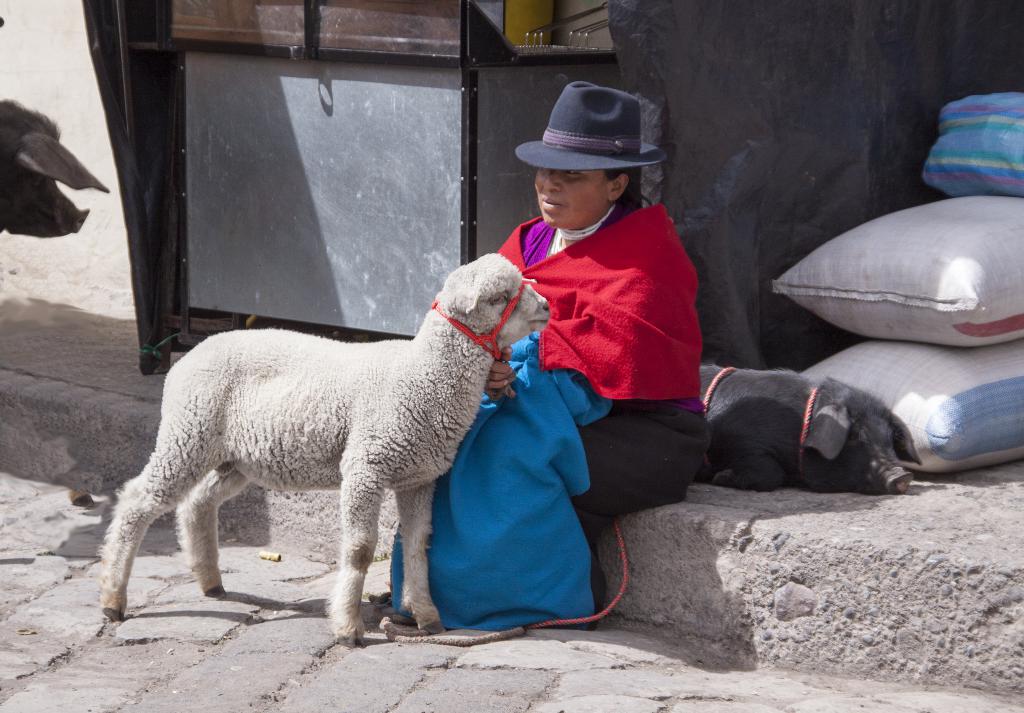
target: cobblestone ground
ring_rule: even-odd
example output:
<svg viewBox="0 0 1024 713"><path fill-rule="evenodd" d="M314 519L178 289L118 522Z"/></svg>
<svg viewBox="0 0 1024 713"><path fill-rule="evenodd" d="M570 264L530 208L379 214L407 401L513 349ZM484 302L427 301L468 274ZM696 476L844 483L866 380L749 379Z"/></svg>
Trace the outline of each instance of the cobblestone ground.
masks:
<svg viewBox="0 0 1024 713"><path fill-rule="evenodd" d="M89 510L72 507L60 490L0 476L0 712L63 713L112 711L225 713L243 711L398 713L778 713L914 712L943 713L1024 711L1020 701L969 690L930 689L767 671L712 671L701 665L699 654L671 642L624 630L535 632L524 638L465 649L424 644L392 644L371 629L369 646L354 651L335 644L322 610L331 580L328 565L282 547L282 562L260 560L257 548L223 542L222 561L227 598L218 600L202 597L176 550L172 527L160 522L151 532L136 563L129 591L129 620L117 625L104 622L98 606L96 547L105 528L105 504ZM384 590L387 563L376 564L368 581L367 592ZM373 623L379 615L369 603L363 610Z"/></svg>

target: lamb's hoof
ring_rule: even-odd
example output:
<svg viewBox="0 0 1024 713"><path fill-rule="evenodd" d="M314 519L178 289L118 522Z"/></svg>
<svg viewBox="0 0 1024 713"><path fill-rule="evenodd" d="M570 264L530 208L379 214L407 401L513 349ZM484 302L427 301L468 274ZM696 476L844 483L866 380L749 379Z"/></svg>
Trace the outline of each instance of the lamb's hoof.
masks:
<svg viewBox="0 0 1024 713"><path fill-rule="evenodd" d="M107 619L113 622L120 622L124 621L124 611L108 607L105 607L101 610Z"/></svg>
<svg viewBox="0 0 1024 713"><path fill-rule="evenodd" d="M337 637L337 643L342 646L348 648L361 648L365 646L365 642L362 635L356 634L355 635L341 636Z"/></svg>
<svg viewBox="0 0 1024 713"><path fill-rule="evenodd" d="M405 626L416 626L416 622L414 618L407 616L396 611L387 614L394 623Z"/></svg>
<svg viewBox="0 0 1024 713"><path fill-rule="evenodd" d="M424 632L429 635L437 635L445 632L445 628L439 619L434 621L429 622L421 626L418 626L419 630Z"/></svg>
<svg viewBox="0 0 1024 713"><path fill-rule="evenodd" d="M226 591L222 585L217 585L204 591L204 595L208 597L215 598L222 598L226 595Z"/></svg>
<svg viewBox="0 0 1024 713"><path fill-rule="evenodd" d="M69 498L72 505L82 508L90 508L95 507L96 504L94 500L88 492L76 491L69 491Z"/></svg>

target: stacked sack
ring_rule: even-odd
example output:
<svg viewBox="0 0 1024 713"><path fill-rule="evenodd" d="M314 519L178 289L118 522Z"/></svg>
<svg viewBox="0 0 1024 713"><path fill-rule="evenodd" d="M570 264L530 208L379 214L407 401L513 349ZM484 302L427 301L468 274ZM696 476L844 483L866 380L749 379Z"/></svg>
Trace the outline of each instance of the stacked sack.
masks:
<svg viewBox="0 0 1024 713"><path fill-rule="evenodd" d="M923 175L925 183L951 196L992 195L1024 196L1024 94L1013 92L969 97L946 105L940 112L939 123L940 136L926 162Z"/></svg>
<svg viewBox="0 0 1024 713"><path fill-rule="evenodd" d="M923 463L913 468L929 472L955 471L1024 457L1024 196L1024 170L1024 93L969 97L945 106L940 117L940 135L923 170L926 183L959 197L905 210L870 221L826 243L774 281L773 288L836 326L874 339L838 353L807 370L814 379L830 376L877 395L909 426Z"/></svg>

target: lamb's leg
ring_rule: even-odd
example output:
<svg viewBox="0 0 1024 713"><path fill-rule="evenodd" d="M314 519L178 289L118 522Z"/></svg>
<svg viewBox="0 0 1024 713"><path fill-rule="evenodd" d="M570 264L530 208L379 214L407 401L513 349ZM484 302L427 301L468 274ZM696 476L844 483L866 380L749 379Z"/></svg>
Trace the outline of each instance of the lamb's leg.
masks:
<svg viewBox="0 0 1024 713"><path fill-rule="evenodd" d="M435 634L444 631L439 614L432 600L429 589L428 564L426 551L431 531L432 507L435 486L433 482L426 485L396 493L396 500L403 551L403 573L404 585L400 600L404 609L412 613L419 629Z"/></svg>
<svg viewBox="0 0 1024 713"><path fill-rule="evenodd" d="M127 482L120 493L101 551L100 603L105 615L113 621L123 620L127 605L126 590L134 558L149 526L162 514L170 510L208 468L210 464L182 462L181 451L157 449L140 475Z"/></svg>
<svg viewBox="0 0 1024 713"><path fill-rule="evenodd" d="M182 549L202 591L208 596L220 597L225 594L218 565L218 509L224 501L238 494L247 484L249 480L230 464L223 464L203 478L177 508L178 537Z"/></svg>
<svg viewBox="0 0 1024 713"><path fill-rule="evenodd" d="M365 630L360 609L360 603L366 572L372 562L377 540L379 514L383 492L382 479L361 471L354 471L343 468L340 505L340 513L342 536L338 576L329 606L329 613L336 635L341 642L351 645L361 645Z"/></svg>

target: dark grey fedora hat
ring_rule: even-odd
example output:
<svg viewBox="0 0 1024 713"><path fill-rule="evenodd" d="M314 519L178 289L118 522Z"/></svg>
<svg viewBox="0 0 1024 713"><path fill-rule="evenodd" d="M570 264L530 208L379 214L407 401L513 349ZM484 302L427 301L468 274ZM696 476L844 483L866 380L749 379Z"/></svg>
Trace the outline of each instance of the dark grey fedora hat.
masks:
<svg viewBox="0 0 1024 713"><path fill-rule="evenodd" d="M641 119L638 99L625 92L580 81L566 85L553 108L542 141L533 141L521 144L515 150L516 156L524 162L535 167L559 170L591 170L627 168L651 165L666 160L665 152L653 145L640 142Z"/></svg>

